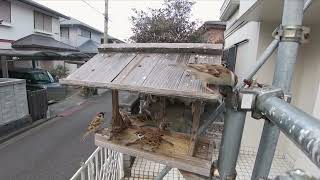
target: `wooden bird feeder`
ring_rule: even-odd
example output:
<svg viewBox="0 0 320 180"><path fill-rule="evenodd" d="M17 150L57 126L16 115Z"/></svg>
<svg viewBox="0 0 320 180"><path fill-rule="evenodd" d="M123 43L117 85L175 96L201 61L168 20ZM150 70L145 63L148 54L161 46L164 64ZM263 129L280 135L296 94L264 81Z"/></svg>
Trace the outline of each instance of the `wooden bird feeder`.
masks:
<svg viewBox="0 0 320 180"><path fill-rule="evenodd" d="M183 69L179 64L184 63L186 64L191 63L221 64L222 45L218 44L203 44L165 43L157 44L149 43L147 44L107 44L100 48L98 54L65 79L61 81L63 84L112 89L112 103L113 109L112 126L117 127L123 127L124 123L119 113L118 94L118 90L123 90L155 95L160 96L161 101L165 102L165 97L180 97L192 99L192 129L190 134L175 132L170 132L164 133L163 137L166 141L173 142L173 146L168 143L163 143L154 151L148 151L142 150L137 145L127 146L126 143L136 137L135 128L126 128L118 134L116 138L111 139L104 135L98 133L94 136L96 145L101 146L133 156L138 156L176 168L206 176L210 176L212 163L213 151L213 143L207 139L202 137L197 137L197 131L200 125L201 105L203 101L218 101L222 98L217 89L214 93L208 91L199 80L194 80L187 70ZM165 114L165 106L163 106L162 113Z"/></svg>

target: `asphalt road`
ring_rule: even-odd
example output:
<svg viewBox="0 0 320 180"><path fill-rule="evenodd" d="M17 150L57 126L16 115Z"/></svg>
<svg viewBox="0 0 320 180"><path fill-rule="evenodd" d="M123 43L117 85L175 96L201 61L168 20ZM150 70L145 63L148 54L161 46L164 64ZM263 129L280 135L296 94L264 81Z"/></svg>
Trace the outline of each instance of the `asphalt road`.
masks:
<svg viewBox="0 0 320 180"><path fill-rule="evenodd" d="M80 162L86 160L94 150L96 148L93 141L93 136L88 137L84 142L80 140L90 120L94 117L97 112L103 111L107 112L106 120L110 120L111 114L111 97L110 92L102 96L96 97L74 108L70 109L63 113L64 117L59 117L49 121L0 145L0 180L65 180L70 178L80 166Z"/></svg>

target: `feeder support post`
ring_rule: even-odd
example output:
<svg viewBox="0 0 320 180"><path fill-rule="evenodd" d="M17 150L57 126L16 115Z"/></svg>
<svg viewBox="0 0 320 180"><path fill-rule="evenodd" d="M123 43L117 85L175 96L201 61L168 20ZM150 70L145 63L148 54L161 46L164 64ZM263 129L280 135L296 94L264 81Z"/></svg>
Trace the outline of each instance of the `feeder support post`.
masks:
<svg viewBox="0 0 320 180"><path fill-rule="evenodd" d="M242 111L237 109L238 94L231 91L227 90L227 96L225 102L226 110L224 118L224 128L223 132L222 139L219 151L218 164L218 169L219 175L221 180L232 180L236 179L236 165L240 149L241 142L243 130L245 122L246 115L246 111Z"/></svg>

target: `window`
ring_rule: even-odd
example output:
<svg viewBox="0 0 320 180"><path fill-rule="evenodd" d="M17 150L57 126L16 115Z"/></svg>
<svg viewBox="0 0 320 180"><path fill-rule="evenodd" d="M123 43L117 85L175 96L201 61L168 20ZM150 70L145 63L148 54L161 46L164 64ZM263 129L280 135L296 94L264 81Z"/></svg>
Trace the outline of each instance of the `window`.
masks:
<svg viewBox="0 0 320 180"><path fill-rule="evenodd" d="M47 32L52 32L52 17L36 11L34 11L34 29Z"/></svg>
<svg viewBox="0 0 320 180"><path fill-rule="evenodd" d="M81 29L80 35L84 37L91 38L91 32L85 29Z"/></svg>
<svg viewBox="0 0 320 180"><path fill-rule="evenodd" d="M69 28L67 27L61 27L60 30L61 33L60 34L61 37L64 38L69 39Z"/></svg>
<svg viewBox="0 0 320 180"><path fill-rule="evenodd" d="M9 1L5 0L0 0L0 20L3 20L5 22L11 23L11 3Z"/></svg>

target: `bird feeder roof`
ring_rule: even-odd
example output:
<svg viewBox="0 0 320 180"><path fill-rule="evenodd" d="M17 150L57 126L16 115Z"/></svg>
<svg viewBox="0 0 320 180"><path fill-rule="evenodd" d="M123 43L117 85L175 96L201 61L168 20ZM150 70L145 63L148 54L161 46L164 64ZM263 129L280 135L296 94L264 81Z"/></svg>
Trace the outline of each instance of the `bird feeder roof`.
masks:
<svg viewBox="0 0 320 180"><path fill-rule="evenodd" d="M222 48L224 47L220 44L176 43L138 43L134 44L106 44L99 48L99 53L69 76L61 81L62 84L76 85L132 91L158 95L184 97L207 100L216 100L221 98L217 88L213 92L209 92L202 84L200 80L194 80L187 70L178 65L182 63L186 64L191 63L221 64Z"/></svg>

